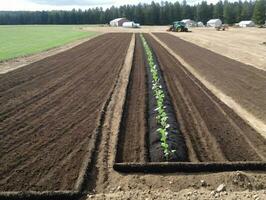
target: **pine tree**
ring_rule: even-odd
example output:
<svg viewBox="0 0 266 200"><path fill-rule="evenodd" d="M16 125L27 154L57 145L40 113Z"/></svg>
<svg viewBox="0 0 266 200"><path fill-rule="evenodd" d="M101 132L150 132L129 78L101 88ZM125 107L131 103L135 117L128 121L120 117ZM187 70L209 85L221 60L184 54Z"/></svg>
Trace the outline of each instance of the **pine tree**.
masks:
<svg viewBox="0 0 266 200"><path fill-rule="evenodd" d="M222 1L219 1L214 7L213 18L218 18L222 20L223 20L223 8L224 6Z"/></svg>
<svg viewBox="0 0 266 200"><path fill-rule="evenodd" d="M243 4L241 12L241 19L244 20L249 20L249 4L246 0Z"/></svg>
<svg viewBox="0 0 266 200"><path fill-rule="evenodd" d="M261 25L265 23L266 17L266 0L257 0L255 4L255 6L253 16L253 20L254 20L256 24Z"/></svg>

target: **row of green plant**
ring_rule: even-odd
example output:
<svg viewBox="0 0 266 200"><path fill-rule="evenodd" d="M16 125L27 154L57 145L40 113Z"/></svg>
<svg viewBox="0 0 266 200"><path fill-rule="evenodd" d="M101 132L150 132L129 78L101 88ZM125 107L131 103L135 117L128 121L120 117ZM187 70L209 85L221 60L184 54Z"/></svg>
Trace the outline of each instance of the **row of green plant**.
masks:
<svg viewBox="0 0 266 200"><path fill-rule="evenodd" d="M157 132L160 136L161 146L162 146L165 158L168 159L169 155L175 151L170 149L168 144L167 141L167 136L170 129L170 126L168 122L168 117L166 112L165 99L165 95L161 85L160 80L158 68L159 67L155 64L152 52L143 35L141 33L141 38L147 58L150 72L151 72L152 78L152 88L153 96L155 97L156 101L156 106L155 110L157 114L156 117L157 122L158 126Z"/></svg>

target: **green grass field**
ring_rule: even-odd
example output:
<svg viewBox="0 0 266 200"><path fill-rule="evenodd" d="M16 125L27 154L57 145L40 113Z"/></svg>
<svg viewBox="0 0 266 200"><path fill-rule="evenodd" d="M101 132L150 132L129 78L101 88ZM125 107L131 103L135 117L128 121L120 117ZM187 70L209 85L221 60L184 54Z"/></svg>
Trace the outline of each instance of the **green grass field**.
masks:
<svg viewBox="0 0 266 200"><path fill-rule="evenodd" d="M91 37L97 34L96 32L89 32L83 31L79 28L85 26L65 25L33 25L25 26L20 25L16 26L0 26L0 61L7 60L13 58L32 54L40 52L45 50L63 45L85 37Z"/></svg>

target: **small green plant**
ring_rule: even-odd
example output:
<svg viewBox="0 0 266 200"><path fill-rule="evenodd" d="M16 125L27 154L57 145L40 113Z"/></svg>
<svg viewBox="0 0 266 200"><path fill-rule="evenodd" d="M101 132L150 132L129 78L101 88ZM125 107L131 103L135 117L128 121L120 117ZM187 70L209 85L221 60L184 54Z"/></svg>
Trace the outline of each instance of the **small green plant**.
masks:
<svg viewBox="0 0 266 200"><path fill-rule="evenodd" d="M164 105L165 101L165 96L164 92L160 83L159 73L158 70L158 66L155 64L152 52L145 39L141 33L141 38L147 58L150 72L151 72L152 80L152 88L153 96L155 97L156 101L156 106L155 110L157 114L156 117L157 123L159 127L156 131L160 136L161 145L163 149L164 155L167 161L168 157L169 159L169 154L176 152L174 151L176 150L171 150L167 142L167 138L169 130L170 130L170 126L168 123L168 117L166 111L166 106Z"/></svg>

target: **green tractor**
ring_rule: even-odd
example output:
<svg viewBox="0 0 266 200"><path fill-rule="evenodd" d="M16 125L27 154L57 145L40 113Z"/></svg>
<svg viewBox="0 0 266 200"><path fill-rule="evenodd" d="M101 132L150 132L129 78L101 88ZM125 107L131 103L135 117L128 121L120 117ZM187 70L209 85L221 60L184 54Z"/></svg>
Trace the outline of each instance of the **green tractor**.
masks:
<svg viewBox="0 0 266 200"><path fill-rule="evenodd" d="M176 22L173 22L169 29L166 31L179 32L188 32L188 28L186 26L184 22L178 21L174 21Z"/></svg>

